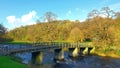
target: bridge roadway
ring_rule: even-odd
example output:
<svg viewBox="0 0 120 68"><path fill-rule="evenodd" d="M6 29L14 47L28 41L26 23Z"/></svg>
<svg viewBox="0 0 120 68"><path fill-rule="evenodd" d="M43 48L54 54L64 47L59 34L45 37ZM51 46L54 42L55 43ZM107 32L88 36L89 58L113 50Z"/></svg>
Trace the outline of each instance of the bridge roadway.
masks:
<svg viewBox="0 0 120 68"><path fill-rule="evenodd" d="M26 52L31 52L44 51L52 49L56 49L65 48L82 48L83 47L84 48L89 47L90 48L94 48L92 46L88 44L84 44L80 43L81 44L76 43L72 44L74 43L69 44L61 43L55 44L43 43L45 44L36 43L34 44L29 44L32 46L28 47L22 47L18 49L8 49L7 47L5 48L0 48L0 52L1 50L4 54L5 55L13 54L17 53Z"/></svg>

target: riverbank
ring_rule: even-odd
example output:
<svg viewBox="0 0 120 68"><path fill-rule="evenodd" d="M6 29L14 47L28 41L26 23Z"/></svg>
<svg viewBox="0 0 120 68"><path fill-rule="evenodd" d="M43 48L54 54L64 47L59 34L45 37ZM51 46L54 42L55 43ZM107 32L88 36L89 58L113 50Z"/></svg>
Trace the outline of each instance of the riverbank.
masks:
<svg viewBox="0 0 120 68"><path fill-rule="evenodd" d="M0 56L0 68L28 68L27 65L23 64L12 59L12 57L8 56ZM16 59L18 58L13 58Z"/></svg>
<svg viewBox="0 0 120 68"><path fill-rule="evenodd" d="M116 58L120 58L120 55L114 54L116 53L109 52L105 53L101 52L96 52L95 55L102 56L103 57L107 57Z"/></svg>

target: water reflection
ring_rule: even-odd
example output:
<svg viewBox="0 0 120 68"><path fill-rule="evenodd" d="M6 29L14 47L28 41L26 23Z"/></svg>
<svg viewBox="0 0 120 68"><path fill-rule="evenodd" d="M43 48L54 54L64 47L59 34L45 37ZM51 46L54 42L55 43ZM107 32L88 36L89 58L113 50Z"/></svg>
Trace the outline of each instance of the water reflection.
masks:
<svg viewBox="0 0 120 68"><path fill-rule="evenodd" d="M64 61L60 61L56 63L53 61L54 53L52 52L44 52L43 63L41 64L32 64L31 61L31 57L32 57L31 53L27 53L17 54L18 57L22 58L23 62L24 63L28 64L29 68L120 68L120 59L111 58L107 57L93 56L87 56L79 57L75 59L76 58L71 58L66 55L68 53L65 53L65 61L63 62Z"/></svg>

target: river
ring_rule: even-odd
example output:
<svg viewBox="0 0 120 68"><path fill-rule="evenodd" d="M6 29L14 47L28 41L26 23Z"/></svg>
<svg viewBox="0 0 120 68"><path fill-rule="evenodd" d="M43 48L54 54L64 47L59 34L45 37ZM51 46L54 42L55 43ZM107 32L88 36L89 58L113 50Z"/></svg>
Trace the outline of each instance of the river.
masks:
<svg viewBox="0 0 120 68"><path fill-rule="evenodd" d="M68 53L66 52L65 51L64 56L65 60L63 61L59 61L55 62L53 61L54 53L52 49L51 51L47 51L43 52L43 59L42 64L33 64L31 60L32 60L32 54L31 52L19 53L14 55L22 59L22 63L26 64L26 66L27 64L29 68L120 68L120 59L118 58L104 57L92 55L88 56L82 56L81 58L81 56L77 58L72 58L68 57ZM15 49L20 47L15 45L13 46L8 47L11 49Z"/></svg>
<svg viewBox="0 0 120 68"><path fill-rule="evenodd" d="M32 57L31 53L25 53L17 54L15 55L21 58L22 58L23 61L21 61L29 66L29 68L120 68L120 59L116 58L105 57L95 56L90 55L92 56L84 56L76 58L73 58L67 57L67 53L65 53L65 61L61 61L55 62L53 61L54 53L52 52L44 52L44 55L42 64L38 65L40 64L32 64L31 61L31 57Z"/></svg>

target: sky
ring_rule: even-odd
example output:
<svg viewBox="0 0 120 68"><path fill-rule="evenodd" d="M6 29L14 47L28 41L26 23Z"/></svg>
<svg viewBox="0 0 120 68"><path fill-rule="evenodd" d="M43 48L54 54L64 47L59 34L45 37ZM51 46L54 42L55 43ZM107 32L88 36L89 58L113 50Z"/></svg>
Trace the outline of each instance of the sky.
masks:
<svg viewBox="0 0 120 68"><path fill-rule="evenodd" d="M84 21L87 17L88 13L92 11L94 9L100 10L103 7L108 7L113 10L116 11L120 11L120 0L0 0L0 23L4 25L9 30L13 29L17 27L29 25L36 24L36 20L40 19L41 21L42 19L42 18L46 12L51 12L55 13L58 17L58 20L73 20L71 21L77 20Z"/></svg>

